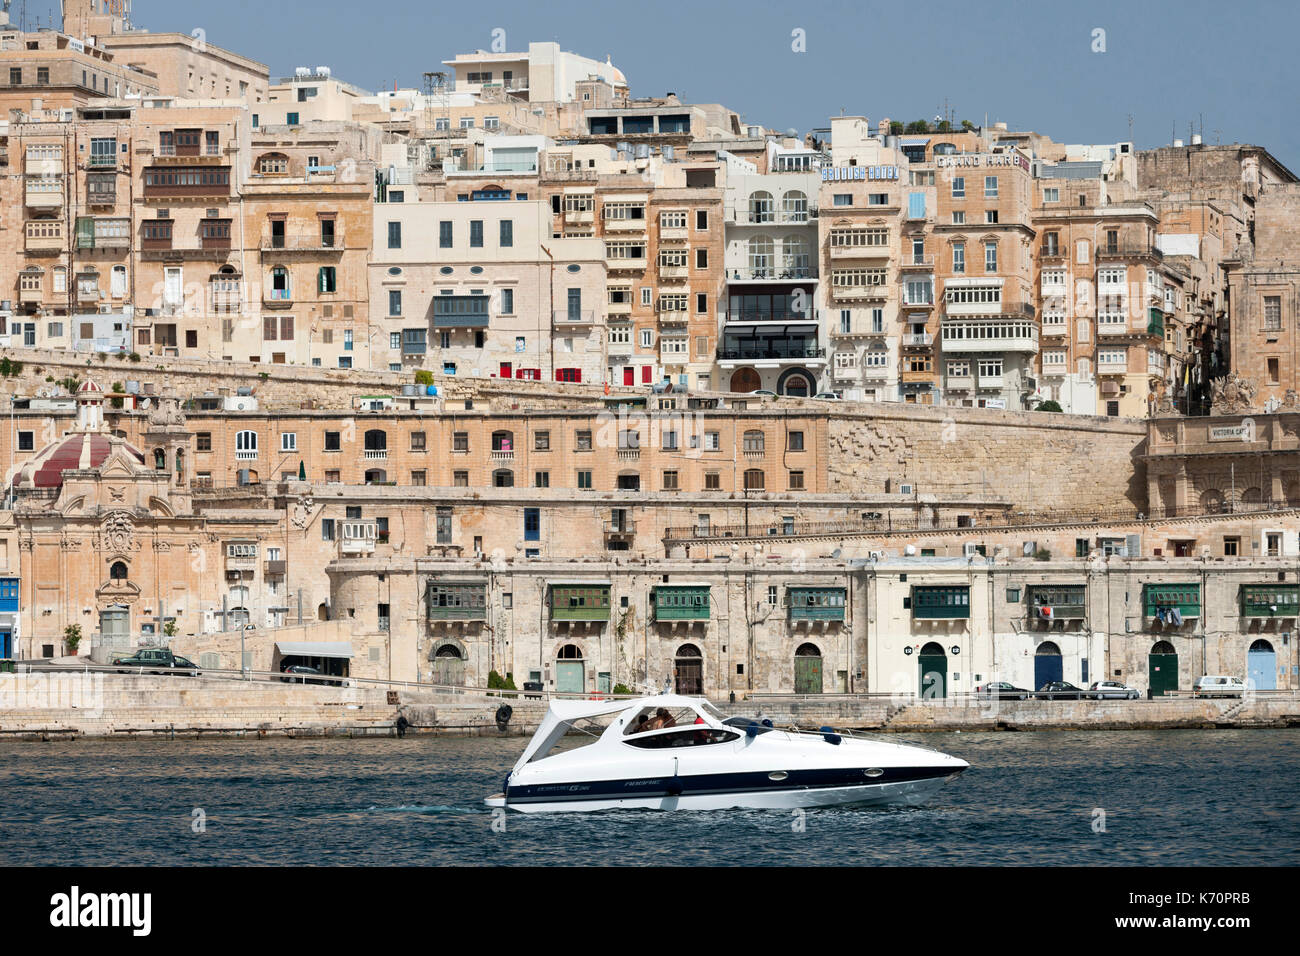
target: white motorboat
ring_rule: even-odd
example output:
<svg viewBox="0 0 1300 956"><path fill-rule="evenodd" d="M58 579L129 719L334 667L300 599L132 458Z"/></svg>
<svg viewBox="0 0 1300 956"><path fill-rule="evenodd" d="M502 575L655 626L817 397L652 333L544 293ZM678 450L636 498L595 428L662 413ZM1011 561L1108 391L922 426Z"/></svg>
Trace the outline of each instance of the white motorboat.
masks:
<svg viewBox="0 0 1300 956"><path fill-rule="evenodd" d="M504 782L504 791L485 799L486 805L524 812L590 811L619 808L663 809L794 808L858 805L916 805L925 801L969 766L965 761L928 748L838 734L825 727L819 732L786 731L758 718L727 717L702 698L664 695L630 700L553 700L538 730ZM574 730L589 734L585 744L555 749ZM617 714L602 730L597 719Z"/></svg>

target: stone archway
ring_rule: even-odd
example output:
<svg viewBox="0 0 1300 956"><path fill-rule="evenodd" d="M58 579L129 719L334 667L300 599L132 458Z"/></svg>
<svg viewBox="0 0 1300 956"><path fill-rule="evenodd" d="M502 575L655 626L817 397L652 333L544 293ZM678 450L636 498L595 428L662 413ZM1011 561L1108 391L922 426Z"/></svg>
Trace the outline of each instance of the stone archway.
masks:
<svg viewBox="0 0 1300 956"><path fill-rule="evenodd" d="M761 379L757 371L748 367L744 367L735 370L731 377L729 390L738 393L748 393L758 390L761 386Z"/></svg>

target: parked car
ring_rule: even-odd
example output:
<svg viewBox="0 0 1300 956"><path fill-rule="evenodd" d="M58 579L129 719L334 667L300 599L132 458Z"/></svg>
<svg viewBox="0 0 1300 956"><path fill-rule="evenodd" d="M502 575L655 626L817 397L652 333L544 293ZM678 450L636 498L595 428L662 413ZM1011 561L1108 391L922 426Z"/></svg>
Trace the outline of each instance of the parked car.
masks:
<svg viewBox="0 0 1300 956"><path fill-rule="evenodd" d="M1197 679L1193 686L1193 697L1241 697L1246 689L1245 683L1240 677L1221 675L1206 675Z"/></svg>
<svg viewBox="0 0 1300 956"><path fill-rule="evenodd" d="M1086 691L1066 681L1052 681L1044 685L1035 695L1039 699L1083 699Z"/></svg>
<svg viewBox="0 0 1300 956"><path fill-rule="evenodd" d="M776 392L769 390L757 390L750 393L752 395L756 397L769 398L779 398L778 394Z"/></svg>
<svg viewBox="0 0 1300 956"><path fill-rule="evenodd" d="M130 673L130 668L137 668L142 671L156 669L183 670L189 672L184 676L196 676L200 673L196 664L185 658L174 655L170 650L163 648L145 648L128 657L117 658L112 661L112 666L122 668L122 673Z"/></svg>
<svg viewBox="0 0 1300 956"><path fill-rule="evenodd" d="M832 392L819 392L812 397L816 400L838 401L841 400L840 396Z"/></svg>
<svg viewBox="0 0 1300 956"><path fill-rule="evenodd" d="M319 669L305 665L291 665L282 669L282 682L315 683L323 683L323 681L308 679L313 676L318 677L322 674Z"/></svg>
<svg viewBox="0 0 1300 956"><path fill-rule="evenodd" d="M1000 700L1010 699L1027 700L1031 694L1029 690L1017 687L1007 682L996 681L975 687L976 695Z"/></svg>
<svg viewBox="0 0 1300 956"><path fill-rule="evenodd" d="M1137 689L1118 681L1108 680L1091 683L1089 689L1092 699L1138 699L1141 695Z"/></svg>

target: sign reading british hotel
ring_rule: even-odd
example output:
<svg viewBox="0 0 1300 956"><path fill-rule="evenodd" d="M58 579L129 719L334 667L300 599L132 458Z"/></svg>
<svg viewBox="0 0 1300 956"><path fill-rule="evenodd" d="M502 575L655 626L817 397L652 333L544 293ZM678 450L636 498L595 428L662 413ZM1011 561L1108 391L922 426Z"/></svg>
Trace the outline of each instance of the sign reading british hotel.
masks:
<svg viewBox="0 0 1300 956"><path fill-rule="evenodd" d="M977 166L989 167L1010 166L1019 166L1027 172L1030 168L1029 160L1021 153L1014 152L995 154L951 154L934 156L936 167L954 167Z"/></svg>
<svg viewBox="0 0 1300 956"><path fill-rule="evenodd" d="M899 180L899 167L894 164L884 166L855 166L823 167L821 171L823 181L860 180Z"/></svg>

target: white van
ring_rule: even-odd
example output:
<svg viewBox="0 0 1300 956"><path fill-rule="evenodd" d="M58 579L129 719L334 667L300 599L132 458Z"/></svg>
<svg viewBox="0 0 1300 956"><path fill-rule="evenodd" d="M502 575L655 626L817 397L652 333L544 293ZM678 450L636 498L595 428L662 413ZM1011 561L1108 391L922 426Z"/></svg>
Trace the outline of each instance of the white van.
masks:
<svg viewBox="0 0 1300 956"><path fill-rule="evenodd" d="M1193 696L1198 697L1241 697L1246 689L1244 681L1239 677L1219 675L1206 675L1197 679L1193 687Z"/></svg>

